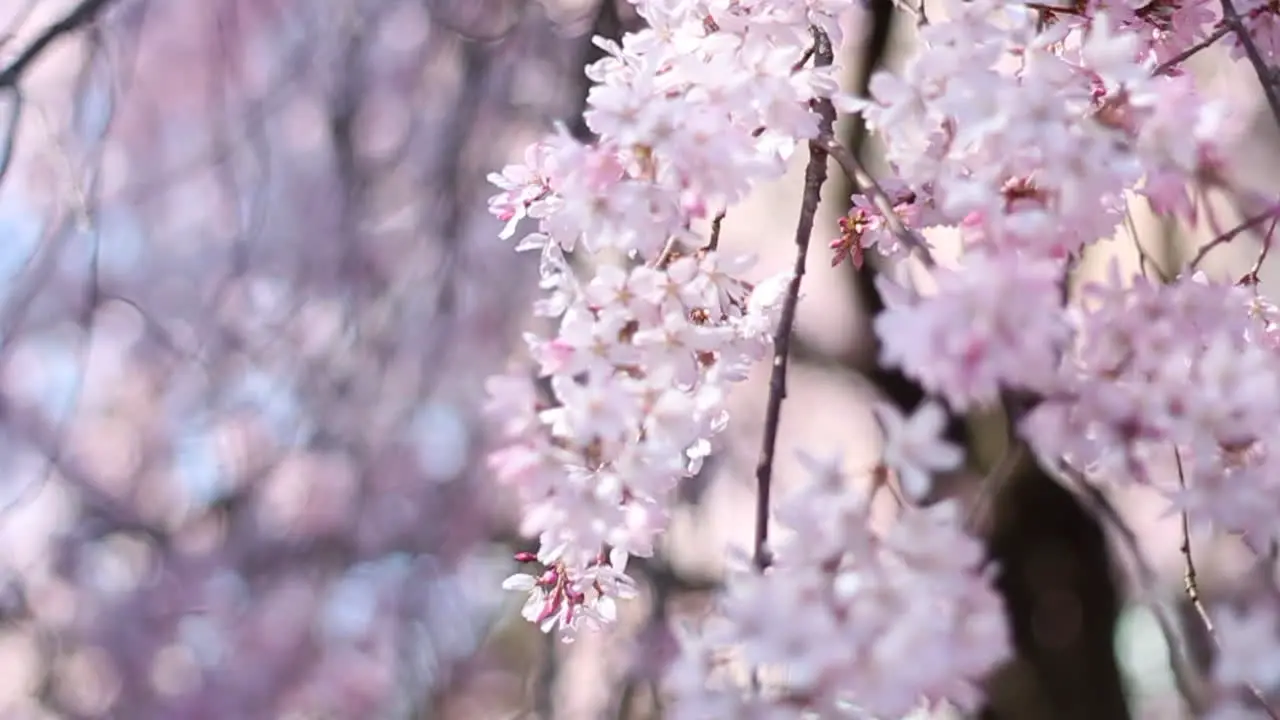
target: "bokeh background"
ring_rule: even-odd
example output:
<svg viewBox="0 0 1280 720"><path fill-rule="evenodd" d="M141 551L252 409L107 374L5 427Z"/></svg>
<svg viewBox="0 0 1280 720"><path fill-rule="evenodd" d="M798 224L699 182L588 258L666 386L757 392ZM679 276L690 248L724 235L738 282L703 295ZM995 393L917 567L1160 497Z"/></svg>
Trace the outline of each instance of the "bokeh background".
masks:
<svg viewBox="0 0 1280 720"><path fill-rule="evenodd" d="M645 597L630 604L616 633L563 646L518 618L520 601L498 587L525 541L514 534L514 507L487 479L483 380L508 364L537 288L536 258L515 254L485 212L486 178L558 121L586 137L580 118L593 33L615 36L638 22L625 0L6 0L0 4L0 650L0 718L234 719L305 718L641 718L662 716L652 683L671 642L667 621L703 611L724 569L726 548L751 541L754 466L766 387L763 372L734 392L732 431L703 473L690 483L667 545L638 571ZM791 450L842 451L854 479L865 476L877 453L866 323L859 301L868 277L817 252L810 259L783 422L779 474L783 489L799 478ZM1055 601L1031 594L1024 610L1067 648L1055 659L1062 677L1085 682L1112 646L1072 642L1108 625L1087 612L1088 599L1054 585L1066 575L1138 600L1124 573L1076 547L1080 535L1051 497L1014 506L1003 544L1045 550L1018 566ZM1062 705L1024 688L994 718L1179 717L1162 636L1139 602L1114 608L1128 709ZM1191 63L1212 93L1235 101L1244 139L1227 165L1232 176L1259 194L1275 193L1278 130L1256 102L1256 78L1212 49ZM760 276L789 264L804 153L793 173L727 215L722 246L760 255ZM897 66L913 45L912 17L873 0L849 23L848 88L864 86L869 68ZM1132 224L1087 259L1097 269L1113 256L1136 268L1138 242L1167 269L1178 266L1211 231L1162 223L1135 201ZM1138 495L1117 501L1176 600L1183 574L1177 520ZM1197 539L1201 588L1210 595L1243 567L1239 547ZM1238 277L1251 265L1260 238L1248 235L1212 255L1204 267L1213 276ZM852 191L841 179L828 184L815 248L823 248ZM876 142L848 122L841 133L878 169ZM1212 198L1223 227L1247 214L1235 198Z"/></svg>

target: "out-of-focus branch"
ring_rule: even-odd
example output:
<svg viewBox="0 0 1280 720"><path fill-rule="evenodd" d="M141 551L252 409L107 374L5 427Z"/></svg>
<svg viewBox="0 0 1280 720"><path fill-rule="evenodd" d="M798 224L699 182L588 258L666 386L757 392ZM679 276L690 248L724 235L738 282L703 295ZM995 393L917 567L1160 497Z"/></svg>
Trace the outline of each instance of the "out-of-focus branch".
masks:
<svg viewBox="0 0 1280 720"><path fill-rule="evenodd" d="M118 532L143 534L158 544L163 544L166 536L162 529L144 519L131 506L115 497L100 487L91 469L85 466L75 457L65 452L63 434L38 410L27 407L13 398L0 395L0 421L16 438L41 454L63 481L73 487L85 504L88 515L99 523L92 531L100 536Z"/></svg>
<svg viewBox="0 0 1280 720"><path fill-rule="evenodd" d="M1157 575L1143 554L1136 534L1104 493L1080 473L1065 463L1060 463L1057 469L1071 484L1098 518L1114 532L1134 569L1137 583L1147 596L1157 593ZM1171 666L1180 693L1193 711L1203 712L1208 698L1204 679L1192 656L1190 640L1183 630L1184 624L1153 597L1146 597L1170 648Z"/></svg>
<svg viewBox="0 0 1280 720"><path fill-rule="evenodd" d="M858 64L858 75L855 82L858 95L864 97L869 94L871 78L883 63L888 51L897 16L894 0L871 0L867 4L870 15L861 55ZM850 130L845 137L850 152L856 157L861 158L867 134L866 122L860 114L852 117ZM923 12L923 0L920 6Z"/></svg>
<svg viewBox="0 0 1280 720"><path fill-rule="evenodd" d="M1188 267L1191 271L1195 271L1207 256L1217 247L1229 243L1241 234L1260 225L1269 219L1276 218L1280 210L1280 204L1276 204L1264 211L1244 220L1232 228L1223 232L1200 247L1190 262Z"/></svg>
<svg viewBox="0 0 1280 720"><path fill-rule="evenodd" d="M816 365L853 376L865 381L879 394L905 410L913 409L924 397L924 391L897 368L883 367L877 360L878 348L873 334L863 348L833 353L821 351L801 334L793 338L796 361L810 365ZM868 6L870 17L857 65L858 73L853 81L860 96L869 95L871 79L884 62L891 47L890 42L898 18L894 0L872 0ZM868 136L865 123L860 115L854 115L843 145L831 137L828 146L835 149L833 156L841 167L843 183L837 180L837 194L843 204L842 210L847 210L849 196L863 190L862 177L870 178L861 161ZM849 263L851 287L862 311L855 316L865 335L867 320L885 310L885 303L875 285L874 279L879 270L876 259L868 258L860 268ZM965 442L965 426L963 419L951 416L943 435L959 445ZM886 212L886 217L898 218Z"/></svg>
<svg viewBox="0 0 1280 720"><path fill-rule="evenodd" d="M0 140L0 180L6 177L12 162L18 129L22 115L24 104L24 95L17 85L0 90L0 95L7 95L9 105L3 130L3 140Z"/></svg>
<svg viewBox="0 0 1280 720"><path fill-rule="evenodd" d="M1168 74L1178 69L1179 65L1212 45L1232 30L1224 25L1199 42L1183 51L1161 64L1154 70L1153 75Z"/></svg>
<svg viewBox="0 0 1280 720"><path fill-rule="evenodd" d="M29 66L35 62L50 45L63 36L93 23L107 7L111 5L114 0L83 0L59 20L46 28L29 44L22 49L0 72L0 88L16 86Z"/></svg>
<svg viewBox="0 0 1280 720"><path fill-rule="evenodd" d="M473 0L428 0L434 23L468 42L483 43L498 43L510 38L519 26L523 12L528 3L520 1L503 3L496 8L478 3ZM469 10L471 17L463 17ZM486 25L497 26L490 30Z"/></svg>
<svg viewBox="0 0 1280 720"><path fill-rule="evenodd" d="M83 0L59 20L46 28L30 43L17 53L13 59L0 70L0 94L6 95L9 103L5 126L2 131L4 136L0 143L0 181L6 176L14 153L14 147L24 105L24 95L18 85L27 69L59 38L93 23L104 10L111 4L112 0ZM32 7L33 3L24 10L24 14Z"/></svg>
<svg viewBox="0 0 1280 720"><path fill-rule="evenodd" d="M1008 606L1018 657L990 680L991 702L979 713L984 720L1056 717L1061 719L1128 718L1124 694L1112 647L1113 629L1120 605L1104 537L1098 524L1073 496L1032 461L1016 462L1008 481L999 483L992 498L990 554L1001 570L999 586ZM797 347L806 361L865 378L879 394L906 411L924 400L924 390L898 368L880 365L873 335L864 352L846 351L824 352L799 338ZM833 144L837 158L850 181L841 195L861 190L882 199L859 157L866 132L856 123L846 149ZM999 428L951 414L943 436L969 449L976 458L978 445L991 433L1008 434L1009 418L1000 417ZM873 318L887 308L874 280L882 265L875 257L852 270L853 288L866 317ZM886 49L870 37L860 90L865 96L870 75ZM1073 633L1046 638L1037 628L1069 622L1075 622ZM880 12L892 14L892 3L883 3ZM1045 614L1051 598L1056 609L1051 616ZM885 27L891 22L887 17L880 19Z"/></svg>

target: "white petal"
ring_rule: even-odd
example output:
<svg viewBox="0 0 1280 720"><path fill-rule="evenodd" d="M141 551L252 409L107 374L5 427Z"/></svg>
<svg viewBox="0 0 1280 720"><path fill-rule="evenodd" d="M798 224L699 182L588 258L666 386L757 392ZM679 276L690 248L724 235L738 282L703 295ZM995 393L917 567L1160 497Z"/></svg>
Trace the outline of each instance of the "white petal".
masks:
<svg viewBox="0 0 1280 720"><path fill-rule="evenodd" d="M913 412L910 423L923 434L931 438L937 437L946 425L947 414L944 408L934 400L928 400L922 404Z"/></svg>
<svg viewBox="0 0 1280 720"><path fill-rule="evenodd" d="M503 589L508 590L528 592L536 586L536 578L530 575L524 574L513 574L505 579L502 584Z"/></svg>
<svg viewBox="0 0 1280 720"><path fill-rule="evenodd" d="M616 621L617 617L617 609L615 601L611 597L603 596L597 602L596 610L601 619L609 623Z"/></svg>
<svg viewBox="0 0 1280 720"><path fill-rule="evenodd" d="M610 565L619 573L624 572L630 555L624 550L620 548L614 548L610 554Z"/></svg>
<svg viewBox="0 0 1280 720"><path fill-rule="evenodd" d="M907 422L902 413L895 405L888 402L878 401L873 404L872 409L875 416L879 423L887 441L891 441L900 434L903 426Z"/></svg>
<svg viewBox="0 0 1280 720"><path fill-rule="evenodd" d="M931 489L932 483L932 477L927 473L915 468L907 467L897 470L899 485L905 495L912 501L918 501L925 497Z"/></svg>

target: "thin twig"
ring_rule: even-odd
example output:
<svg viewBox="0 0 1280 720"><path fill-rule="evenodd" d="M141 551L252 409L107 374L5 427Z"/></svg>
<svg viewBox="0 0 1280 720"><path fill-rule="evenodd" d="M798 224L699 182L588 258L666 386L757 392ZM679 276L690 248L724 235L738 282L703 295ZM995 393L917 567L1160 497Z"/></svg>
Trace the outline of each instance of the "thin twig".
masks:
<svg viewBox="0 0 1280 720"><path fill-rule="evenodd" d="M721 209L714 218L711 225L711 236L706 249L710 251L714 251L718 249L722 225L726 215L725 211Z"/></svg>
<svg viewBox="0 0 1280 720"><path fill-rule="evenodd" d="M1257 287L1260 282L1260 273L1263 265L1268 255L1273 242L1274 234L1277 226L1277 222L1280 218L1273 218L1271 223L1264 238L1263 246L1259 254L1256 258L1249 272L1244 279L1254 287L1255 293L1257 292Z"/></svg>
<svg viewBox="0 0 1280 720"><path fill-rule="evenodd" d="M805 172L804 191L795 237L796 252L792 275L784 301L778 326L774 335L774 350L762 445L756 470L757 490L753 563L761 571L771 563L767 548L771 487L775 452L781 417L782 402L786 395L786 376L789 347L809 245L821 196L821 190L827 179L826 165L828 152L824 143L816 140L809 143L810 158ZM813 28L815 67L831 66L834 56L829 38L819 28ZM829 99L815 99L811 104L819 116L820 132L829 137L835 122L835 110Z"/></svg>
<svg viewBox="0 0 1280 720"><path fill-rule="evenodd" d="M1227 34L1230 30L1229 26L1223 25L1210 35L1198 43L1177 54L1172 58L1157 66L1153 73L1155 75L1167 74L1177 69L1179 65L1210 46Z"/></svg>
<svg viewBox="0 0 1280 720"><path fill-rule="evenodd" d="M1198 714L1203 712L1207 704L1208 690L1202 674L1192 660L1188 642L1180 621L1170 616L1169 610L1157 598L1158 576L1143 554L1137 536L1104 493L1073 467L1064 462L1058 462L1057 471L1080 491L1086 504L1096 512L1099 518L1115 532L1130 559L1137 576L1136 580L1169 646L1171 667L1178 689L1192 711Z"/></svg>
<svg viewBox="0 0 1280 720"><path fill-rule="evenodd" d="M1210 637L1217 644L1215 624L1203 603L1198 587L1196 570L1191 546L1188 514L1184 508L1180 513L1180 521L1181 541L1180 548L1184 561L1184 588L1187 596ZM1248 689L1260 706L1272 720L1280 720L1280 716L1271 708L1263 692L1253 685L1249 685ZM1175 446L1174 451L1180 489L1185 491L1186 481L1183 463L1179 450Z"/></svg>
<svg viewBox="0 0 1280 720"><path fill-rule="evenodd" d="M1078 486L1083 490L1086 497L1104 519L1108 521L1119 534L1139 570L1140 577L1147 588L1154 587L1156 575L1153 569L1144 561L1136 535L1101 491L1086 479L1075 473ZM1280 720L1280 716L1269 705L1265 695L1256 686L1250 685L1246 687L1259 706L1271 720ZM1161 618L1159 611L1156 615L1170 640L1171 647L1175 644L1170 634L1178 624L1166 618ZM1206 622L1205 627L1216 646L1218 640L1207 614L1201 607L1197 607L1197 611ZM1179 673L1187 669L1180 666L1184 663L1190 665L1188 659L1173 657L1175 673ZM1185 651L1187 642L1184 637L1178 636L1180 650ZM1075 472L1063 463L1062 469ZM1180 678L1180 684L1187 678Z"/></svg>
<svg viewBox="0 0 1280 720"><path fill-rule="evenodd" d="M1180 525L1181 539L1180 548L1184 561L1184 589L1190 602L1208 631L1211 633L1215 632L1214 624L1202 601L1198 586L1196 569L1191 545L1189 515L1183 508L1180 512ZM1174 454L1180 489L1185 492L1187 486L1183 461L1179 450L1175 445Z"/></svg>
<svg viewBox="0 0 1280 720"><path fill-rule="evenodd" d="M888 194L878 182L865 168L859 159L842 145L829 132L823 131L816 142L837 161L846 175L858 186L868 191L895 237L909 247L919 251L922 259L926 265L931 267L936 265L928 242L917 232L908 228L897 213Z"/></svg>
<svg viewBox="0 0 1280 720"><path fill-rule="evenodd" d="M1184 560L1184 591L1210 639L1217 645L1215 626L1202 600L1199 590L1190 537L1190 525L1188 513L1183 509L1179 511L1181 540L1180 551ZM1213 248L1229 241L1242 232L1268 218L1272 218L1272 224L1264 241L1264 248L1251 273L1256 282L1257 272L1271 243L1271 232L1275 229L1277 206L1273 206L1265 212L1249 219L1224 233L1202 247L1189 265L1193 271ZM1136 560L1141 560L1136 538L1099 490L1080 476L1079 483L1088 493L1105 516L1109 518L1121 533ZM1280 716L1273 711L1261 690L1251 685L1247 689L1271 720L1280 720ZM1185 491L1187 485L1184 465L1179 449L1174 446L1174 456L1180 490ZM1172 647L1174 643L1170 622L1156 614ZM1143 574L1154 583L1154 572L1147 568ZM1179 686L1184 684L1175 662L1175 675L1179 675ZM1185 638L1180 638L1181 643L1185 646ZM1206 207L1211 209L1206 198Z"/></svg>
<svg viewBox="0 0 1280 720"><path fill-rule="evenodd" d="M17 85L26 69L40 56L49 45L62 36L94 22L102 11L110 4L113 0L84 0L59 20L46 28L28 45L14 57L12 61L0 71L0 87L12 87Z"/></svg>
<svg viewBox="0 0 1280 720"><path fill-rule="evenodd" d="M1245 220L1230 230L1222 233L1211 241L1201 246L1189 265L1189 270L1194 271L1211 251L1215 248L1229 242L1242 233L1256 226L1269 219L1275 218L1280 210L1280 205L1274 205L1265 211Z"/></svg>

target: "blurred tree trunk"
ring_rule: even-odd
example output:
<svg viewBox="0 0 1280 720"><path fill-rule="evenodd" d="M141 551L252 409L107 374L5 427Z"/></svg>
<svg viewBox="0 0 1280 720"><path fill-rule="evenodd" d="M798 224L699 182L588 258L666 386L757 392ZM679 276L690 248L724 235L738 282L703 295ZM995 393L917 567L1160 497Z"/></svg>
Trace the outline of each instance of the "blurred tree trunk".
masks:
<svg viewBox="0 0 1280 720"><path fill-rule="evenodd" d="M1123 607L1103 527L1070 491L1064 488L1032 459L1027 459L1002 486L994 502L988 538L990 557L999 567L998 589L1006 600L1018 657L989 680L987 704L978 715L983 720L1127 720L1129 716L1126 694L1114 648L1116 622ZM978 431L1004 435L1003 422L989 424Z"/></svg>
<svg viewBox="0 0 1280 720"><path fill-rule="evenodd" d="M985 720L1129 720L1126 694L1114 648L1115 629L1122 604L1103 528L1074 495L1028 458L1019 466L994 496L986 534L991 559L999 568L998 589L1006 600L1017 656L988 681L988 703L975 716ZM884 307L873 283L874 263L868 263L848 274L862 312L857 315L866 352L848 351L826 365L862 376L888 399L907 410L923 399L923 390L899 372L877 366L873 335L865 323ZM979 418L954 418L947 431L952 440L968 448L972 468L981 478L1004 455L1008 428L1002 412ZM866 95L870 77L892 47L890 39L896 14L892 0L871 0L867 34L851 67L856 69L855 91ZM848 147L856 154L864 152L865 128L856 120L844 136ZM845 203L856 189L842 175L834 178L829 197Z"/></svg>

